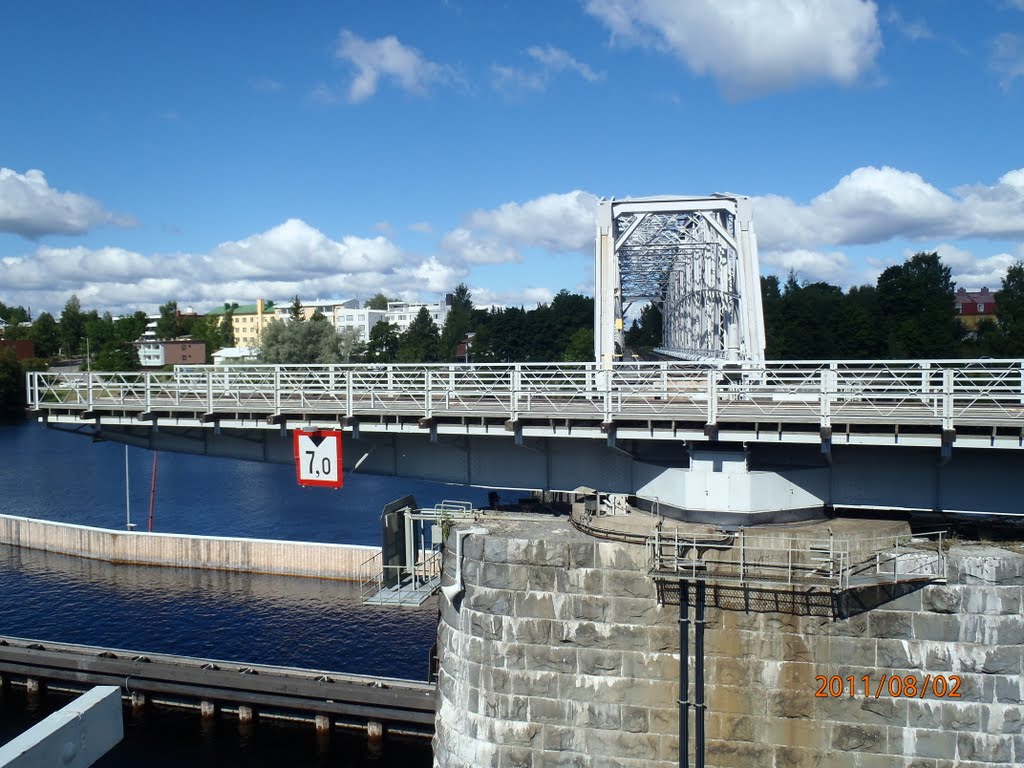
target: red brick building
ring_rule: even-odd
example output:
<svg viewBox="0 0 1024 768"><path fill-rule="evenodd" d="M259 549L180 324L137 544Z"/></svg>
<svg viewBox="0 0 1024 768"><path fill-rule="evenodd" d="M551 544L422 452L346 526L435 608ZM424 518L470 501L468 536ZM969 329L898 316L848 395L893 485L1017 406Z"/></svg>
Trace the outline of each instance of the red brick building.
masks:
<svg viewBox="0 0 1024 768"><path fill-rule="evenodd" d="M29 359L35 357L35 351L34 342L25 339L7 340L0 339L0 353L8 349L13 349L16 357L19 361Z"/></svg>
<svg viewBox="0 0 1024 768"><path fill-rule="evenodd" d="M970 329L976 329L982 321L987 319L995 321L997 306L995 295L987 287L983 287L980 291L976 290L972 291L960 287L955 294L955 312L964 326Z"/></svg>

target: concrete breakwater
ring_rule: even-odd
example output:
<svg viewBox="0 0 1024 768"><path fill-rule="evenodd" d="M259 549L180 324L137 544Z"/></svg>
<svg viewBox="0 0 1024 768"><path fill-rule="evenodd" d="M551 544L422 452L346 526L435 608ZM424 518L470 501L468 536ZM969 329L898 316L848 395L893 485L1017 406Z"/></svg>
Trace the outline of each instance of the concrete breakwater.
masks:
<svg viewBox="0 0 1024 768"><path fill-rule="evenodd" d="M380 553L380 547L341 544L223 537L113 530L6 515L0 515L0 544L9 545L122 564L193 568L356 581L361 577L360 568L363 563Z"/></svg>
<svg viewBox="0 0 1024 768"><path fill-rule="evenodd" d="M709 768L1007 768L1024 764L1024 679L1022 675L1024 552L1019 544L956 544L948 552L948 583L875 588L820 601L801 593L709 586L704 664L707 698L705 751ZM464 539L460 577L465 589L453 599L441 597L439 694L434 749L438 768L481 766L556 766L646 768L679 764L680 633L678 604L659 603L643 546L588 537L562 521L502 522L481 520L488 533ZM455 581L454 548L450 539L443 583ZM696 672L692 658L688 673L692 686ZM691 764L695 729L690 727Z"/></svg>

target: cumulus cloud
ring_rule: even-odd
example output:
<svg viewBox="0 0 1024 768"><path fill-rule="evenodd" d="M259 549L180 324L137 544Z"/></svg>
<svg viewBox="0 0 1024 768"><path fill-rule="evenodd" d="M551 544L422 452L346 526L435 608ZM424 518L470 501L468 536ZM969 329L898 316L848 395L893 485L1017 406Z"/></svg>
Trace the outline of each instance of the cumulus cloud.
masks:
<svg viewBox="0 0 1024 768"><path fill-rule="evenodd" d="M985 257L979 257L969 251L948 243L941 243L936 246L917 250L938 253L943 264L951 269L952 278L957 286L975 290L986 287L994 291L999 289L1008 269L1020 259L1004 252ZM908 250L904 254L909 260L917 251Z"/></svg>
<svg viewBox="0 0 1024 768"><path fill-rule="evenodd" d="M554 297L554 293L550 288L542 287L528 287L523 289L506 291L489 289L484 287L472 287L471 294L475 306L480 308L505 307L518 307L533 308L542 303L550 303Z"/></svg>
<svg viewBox="0 0 1024 768"><path fill-rule="evenodd" d="M612 32L613 39L661 50L679 57L694 74L712 76L730 97L752 96L792 88L809 82L828 80L850 86L871 68L882 45L875 2L868 0L832 0L826 4L815 0L686 0L588 0L585 8Z"/></svg>
<svg viewBox="0 0 1024 768"><path fill-rule="evenodd" d="M1002 33L995 38L992 44L992 52L990 60L990 68L999 75L1000 84L1003 89L1010 89L1016 80L1024 77L1024 37L1010 33Z"/></svg>
<svg viewBox="0 0 1024 768"><path fill-rule="evenodd" d="M765 251L760 254L760 262L767 272L785 274L791 271L795 272L799 280L813 282L826 282L845 286L851 282L852 274L850 262L847 256L840 252L826 252L804 249L796 249L787 251Z"/></svg>
<svg viewBox="0 0 1024 768"><path fill-rule="evenodd" d="M41 170L32 169L23 174L7 168L0 168L0 232L12 233L28 239L35 239L48 234L81 235L99 226L110 225L126 227L135 225L135 221L130 217L107 212L96 200L81 194L59 191L50 186Z"/></svg>
<svg viewBox="0 0 1024 768"><path fill-rule="evenodd" d="M510 202L493 209L473 211L465 219L465 225L448 232L442 240L442 248L472 263L497 263L520 260L519 248L539 248L554 253L591 250L594 238L597 198L589 192L575 190L569 193L545 195L522 203Z"/></svg>
<svg viewBox="0 0 1024 768"><path fill-rule="evenodd" d="M335 52L336 57L351 64L355 69L355 75L349 87L349 100L353 103L363 102L375 94L381 81L385 79L409 93L424 93L431 84L448 82L453 78L449 68L425 58L417 49L403 44L394 35L371 40L367 40L346 29L341 32Z"/></svg>
<svg viewBox="0 0 1024 768"><path fill-rule="evenodd" d="M917 174L888 167L862 167L845 176L832 188L803 205L785 197L771 195L752 198L759 241L766 250L791 250L829 245L876 244L896 237L911 239L940 238L1024 238L1024 169L1009 172L992 185L975 184L958 187L949 194L938 189Z"/></svg>
<svg viewBox="0 0 1024 768"><path fill-rule="evenodd" d="M291 219L264 232L221 244L203 253L143 254L118 248L57 248L42 246L25 255L0 259L0 285L13 287L3 300L57 312L72 292L77 294L85 306L115 311L141 309L151 311L170 298L202 308L218 305L228 299L251 301L258 297L281 300L294 296L315 297L370 295L381 289L390 294L448 291L466 275L465 268L440 263L436 258L423 259L403 251L386 237L362 238L349 235L335 241L300 219Z"/></svg>

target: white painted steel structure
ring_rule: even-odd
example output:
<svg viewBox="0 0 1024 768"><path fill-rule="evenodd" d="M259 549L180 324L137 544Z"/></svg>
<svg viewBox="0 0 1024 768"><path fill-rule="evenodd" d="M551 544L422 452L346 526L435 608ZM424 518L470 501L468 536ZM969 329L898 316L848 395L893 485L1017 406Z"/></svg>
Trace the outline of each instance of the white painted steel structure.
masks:
<svg viewBox="0 0 1024 768"><path fill-rule="evenodd" d="M749 198L736 195L715 195L708 197L658 197L601 201L598 208L596 254L595 359L607 365L622 358L625 316L633 302L652 302L661 309L663 318L663 342L660 352L680 359L716 361L729 360L761 361L764 356L765 340L756 239L752 223Z"/></svg>
<svg viewBox="0 0 1024 768"><path fill-rule="evenodd" d="M170 373L28 373L28 402L39 418L78 425L91 418L109 425L175 424L179 426L278 429L282 424L389 432L430 429L432 434L506 434L619 439L754 442L820 442L877 445L897 445L1024 448L1024 360L950 361L848 361L744 363L722 367L676 362L602 364L596 363L486 365L382 365L181 367Z"/></svg>

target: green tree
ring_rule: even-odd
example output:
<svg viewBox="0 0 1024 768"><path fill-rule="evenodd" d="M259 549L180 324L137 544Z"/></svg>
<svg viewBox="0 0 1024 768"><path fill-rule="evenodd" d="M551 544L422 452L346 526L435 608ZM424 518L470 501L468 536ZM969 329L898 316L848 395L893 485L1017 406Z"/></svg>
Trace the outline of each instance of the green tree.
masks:
<svg viewBox="0 0 1024 768"><path fill-rule="evenodd" d="M959 324L954 313L954 286L949 268L942 265L937 252L916 254L903 264L890 267L878 277L877 292L879 312L884 324L888 355L897 358L950 358L955 352L960 334Z"/></svg>
<svg viewBox="0 0 1024 768"><path fill-rule="evenodd" d="M235 310L239 305L236 303L224 303L224 313L220 323L221 341L222 348L229 348L235 346L235 337L233 323L233 315Z"/></svg>
<svg viewBox="0 0 1024 768"><path fill-rule="evenodd" d="M92 364L92 369L99 371L128 371L139 370L141 366L137 348L133 343L111 340L104 345Z"/></svg>
<svg viewBox="0 0 1024 768"><path fill-rule="evenodd" d="M277 319L271 320L264 329L261 339L260 360L265 363L280 364L322 364L345 363L360 355L362 350L359 329L347 329L340 334L323 315L314 315L309 322L287 323Z"/></svg>
<svg viewBox="0 0 1024 768"><path fill-rule="evenodd" d="M397 361L400 339L399 326L381 320L371 328L365 354L368 362L391 363Z"/></svg>
<svg viewBox="0 0 1024 768"><path fill-rule="evenodd" d="M60 318L60 326L61 342L66 356L73 357L81 351L85 319L78 296L73 293L66 303Z"/></svg>
<svg viewBox="0 0 1024 768"><path fill-rule="evenodd" d="M108 344L115 341L116 337L113 318L109 312L105 312L102 317L94 310L85 313L84 333L87 340L87 349L94 357Z"/></svg>
<svg viewBox="0 0 1024 768"><path fill-rule="evenodd" d="M193 339L205 342L207 363L212 363L213 353L223 348L223 335L221 331L221 321L218 315L206 315L195 320L191 329Z"/></svg>
<svg viewBox="0 0 1024 768"><path fill-rule="evenodd" d="M0 354L0 421L8 422L24 418L25 402L25 377L21 365L12 349L1 349Z"/></svg>
<svg viewBox="0 0 1024 768"><path fill-rule="evenodd" d="M114 321L114 326L115 336L117 340L127 342L133 342L138 340L143 334L148 323L148 319L146 313L141 311L137 311L129 316L119 318Z"/></svg>
<svg viewBox="0 0 1024 768"><path fill-rule="evenodd" d="M289 309L289 316L292 321L300 322L304 321L303 308L299 295L296 294Z"/></svg>
<svg viewBox="0 0 1024 768"><path fill-rule="evenodd" d="M391 299L381 292L379 292L372 297L364 302L364 308L367 308L377 310L386 310Z"/></svg>
<svg viewBox="0 0 1024 768"><path fill-rule="evenodd" d="M161 340L175 339L178 335L178 306L176 301L172 300L159 306L159 316L156 326L156 337Z"/></svg>
<svg viewBox="0 0 1024 768"><path fill-rule="evenodd" d="M399 340L398 361L404 363L422 363L437 362L441 355L439 330L426 307L422 307Z"/></svg>
<svg viewBox="0 0 1024 768"><path fill-rule="evenodd" d="M662 345L663 329L662 312L656 303L652 302L642 308L638 320L634 320L625 337L627 347L637 353L648 352ZM591 349L590 358L593 358L593 349Z"/></svg>
<svg viewBox="0 0 1024 768"><path fill-rule="evenodd" d="M581 328L576 331L571 338L562 358L563 362L594 362L594 331L592 326L588 328Z"/></svg>
<svg viewBox="0 0 1024 768"><path fill-rule="evenodd" d="M11 325L17 325L21 323L30 321L30 313L23 307L19 306L7 305L0 301L0 319Z"/></svg>
<svg viewBox="0 0 1024 768"><path fill-rule="evenodd" d="M1000 354L1012 357L1024 357L1024 262L1018 261L1009 268L1000 288L996 293L997 315L1002 338L998 345Z"/></svg>
<svg viewBox="0 0 1024 768"><path fill-rule="evenodd" d="M452 296L452 301L441 332L441 349L443 358L450 361L454 360L457 346L472 329L473 304L471 294L468 288L464 283L460 283L455 289Z"/></svg>
<svg viewBox="0 0 1024 768"><path fill-rule="evenodd" d="M29 337L34 343L37 357L44 358L51 358L59 353L61 342L61 335L59 326L51 314L47 312L43 312L38 315L29 332Z"/></svg>

